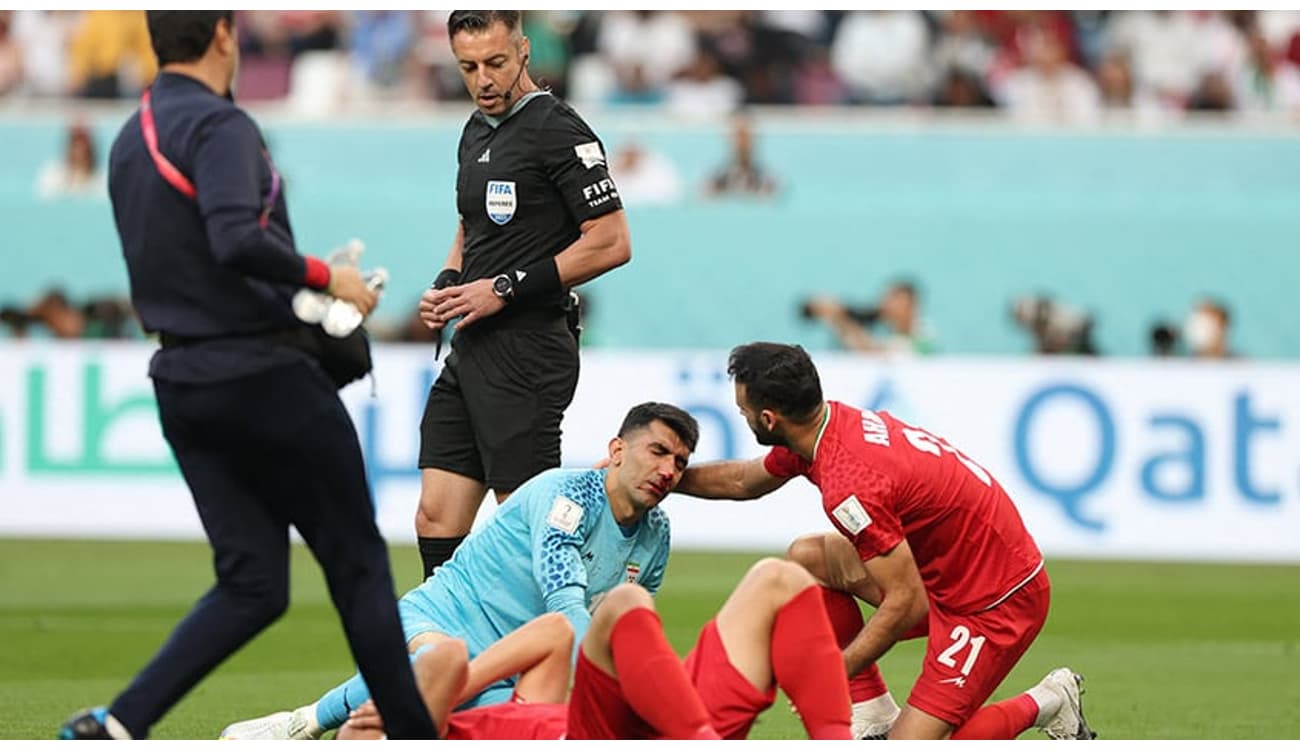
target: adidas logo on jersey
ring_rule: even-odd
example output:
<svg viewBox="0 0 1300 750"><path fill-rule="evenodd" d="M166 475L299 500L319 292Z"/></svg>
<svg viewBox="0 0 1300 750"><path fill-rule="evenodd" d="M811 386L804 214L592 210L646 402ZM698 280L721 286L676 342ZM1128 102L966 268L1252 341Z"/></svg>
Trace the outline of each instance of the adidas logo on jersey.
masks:
<svg viewBox="0 0 1300 750"><path fill-rule="evenodd" d="M477 163L490 163L490 148L486 149L482 155L478 158Z"/></svg>

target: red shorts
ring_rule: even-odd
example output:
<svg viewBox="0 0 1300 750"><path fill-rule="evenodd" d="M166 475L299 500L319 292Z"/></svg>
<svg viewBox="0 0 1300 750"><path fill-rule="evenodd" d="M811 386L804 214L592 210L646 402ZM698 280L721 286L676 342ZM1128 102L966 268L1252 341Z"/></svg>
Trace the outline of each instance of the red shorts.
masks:
<svg viewBox="0 0 1300 750"><path fill-rule="evenodd" d="M734 668L727 655L714 620L710 620L702 629L695 646L686 657L685 669L705 705L715 731L724 739L745 739L757 715L772 705L775 697L775 686L761 692Z"/></svg>
<svg viewBox="0 0 1300 750"><path fill-rule="evenodd" d="M569 701L567 739L580 740L652 739L658 735L627 703L616 678L607 674L588 659L583 651L579 649L572 690Z"/></svg>
<svg viewBox="0 0 1300 750"><path fill-rule="evenodd" d="M1034 578L993 609L965 615L958 615L945 611L931 600L928 619L929 635L926 654L922 670L907 701L911 706L956 726L964 724L994 692L1031 644L1045 623L1050 603L1050 583L1045 569L1041 570Z"/></svg>
<svg viewBox="0 0 1300 750"><path fill-rule="evenodd" d="M519 703L511 702L486 706L454 712L450 718L446 739L453 740L556 740L565 737L565 725L568 708L563 704Z"/></svg>

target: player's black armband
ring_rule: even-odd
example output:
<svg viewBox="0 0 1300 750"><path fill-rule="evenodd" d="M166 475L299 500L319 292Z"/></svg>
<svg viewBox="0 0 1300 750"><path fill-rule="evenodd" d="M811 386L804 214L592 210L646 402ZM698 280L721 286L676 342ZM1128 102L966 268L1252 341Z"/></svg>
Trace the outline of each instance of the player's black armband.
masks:
<svg viewBox="0 0 1300 750"><path fill-rule="evenodd" d="M514 298L524 300L556 295L563 289L557 265L553 257L541 260L527 266L514 273Z"/></svg>
<svg viewBox="0 0 1300 750"><path fill-rule="evenodd" d="M432 289L438 290L453 286L459 283L461 274L459 270L447 268L440 272L431 286Z"/></svg>

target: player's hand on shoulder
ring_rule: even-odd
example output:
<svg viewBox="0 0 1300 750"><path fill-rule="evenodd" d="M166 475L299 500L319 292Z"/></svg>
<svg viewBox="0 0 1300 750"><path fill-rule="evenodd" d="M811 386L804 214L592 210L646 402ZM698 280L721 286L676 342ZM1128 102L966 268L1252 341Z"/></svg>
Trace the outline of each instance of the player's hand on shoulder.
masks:
<svg viewBox="0 0 1300 750"><path fill-rule="evenodd" d="M327 292L335 298L351 303L365 316L373 310L378 301L378 294L368 286L360 271L355 266L347 265L333 265L330 270L330 280Z"/></svg>
<svg viewBox="0 0 1300 750"><path fill-rule="evenodd" d="M433 317L445 322L457 317L463 318L454 328L459 330L481 319L495 314L504 308L506 302L494 292L492 279L479 279L463 285L454 286L439 290L430 290L424 294L433 301Z"/></svg>

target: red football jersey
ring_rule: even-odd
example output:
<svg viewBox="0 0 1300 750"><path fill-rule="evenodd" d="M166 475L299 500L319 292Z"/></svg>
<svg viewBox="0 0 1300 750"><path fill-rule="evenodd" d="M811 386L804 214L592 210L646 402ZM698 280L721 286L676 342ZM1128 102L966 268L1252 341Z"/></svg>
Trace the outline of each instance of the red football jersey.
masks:
<svg viewBox="0 0 1300 750"><path fill-rule="evenodd" d="M511 701L503 703L453 712L450 718L446 739L451 740L556 740L564 738L568 720L568 704L524 703Z"/></svg>
<svg viewBox="0 0 1300 750"><path fill-rule="evenodd" d="M811 463L786 448L773 448L763 463L770 474L780 477L806 476L821 490L824 510L836 528L853 543L864 561L889 551L906 537L930 597L950 612L969 613L992 607L1032 577L1042 567L1042 556L1009 496L987 471L939 437L905 423L886 412L863 411L832 400L830 417L820 436Z"/></svg>

